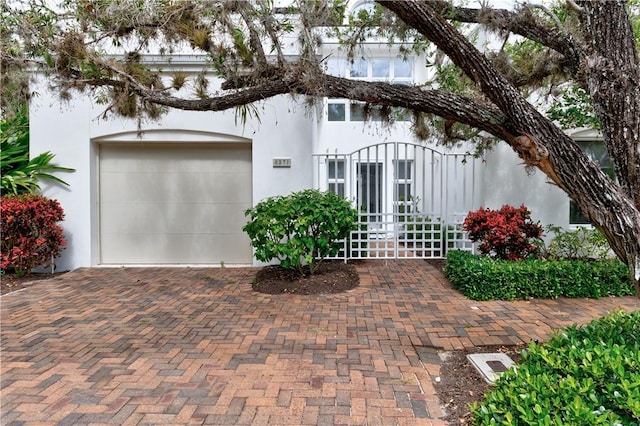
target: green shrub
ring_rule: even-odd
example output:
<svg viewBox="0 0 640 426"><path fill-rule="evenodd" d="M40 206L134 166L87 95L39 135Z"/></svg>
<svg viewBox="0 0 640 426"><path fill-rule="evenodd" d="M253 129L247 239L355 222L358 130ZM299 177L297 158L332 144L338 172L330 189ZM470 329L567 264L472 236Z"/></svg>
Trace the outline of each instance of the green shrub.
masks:
<svg viewBox="0 0 640 426"><path fill-rule="evenodd" d="M532 343L524 353L520 365L504 373L482 403L472 405L474 425L638 425L640 417L640 311L630 312L619 311L581 327L573 326L552 336L551 340L543 345Z"/></svg>
<svg viewBox="0 0 640 426"><path fill-rule="evenodd" d="M344 247L344 240L348 237L351 230L356 226L357 212L347 200L332 192L322 192L315 190L305 190L286 196L271 197L258 203L254 208L249 209L244 213L251 218L243 229L249 235L257 260L268 262L277 258L283 268L296 268L303 274L303 264L308 264L311 275L324 258L336 255L340 249Z"/></svg>
<svg viewBox="0 0 640 426"><path fill-rule="evenodd" d="M592 261L572 261L568 260L548 261L536 259L529 259L521 261L512 261L496 260L462 251L448 251L444 273L454 286L466 296L474 300L507 300L537 298L555 298L563 296L573 298L583 297L596 298L612 295L617 296L636 294L626 265L616 260Z"/></svg>
<svg viewBox="0 0 640 426"><path fill-rule="evenodd" d="M574 230L566 230L556 227L549 227L548 230L556 235L553 238L546 249L545 257L549 259L565 259L600 260L609 259L615 257L612 252L609 244L605 237L598 229L581 227Z"/></svg>

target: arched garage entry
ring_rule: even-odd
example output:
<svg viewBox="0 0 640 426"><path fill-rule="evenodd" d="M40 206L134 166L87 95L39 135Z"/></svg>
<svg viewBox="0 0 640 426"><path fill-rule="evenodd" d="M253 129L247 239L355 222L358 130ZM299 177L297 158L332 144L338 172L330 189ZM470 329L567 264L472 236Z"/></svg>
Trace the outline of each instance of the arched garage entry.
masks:
<svg viewBox="0 0 640 426"><path fill-rule="evenodd" d="M200 132L155 130L112 135L95 140L98 156L98 213L99 265L172 265L182 264L195 265L252 264L252 252L248 237L241 229L245 222L244 211L252 205L252 162L251 145L249 140L228 135Z"/></svg>

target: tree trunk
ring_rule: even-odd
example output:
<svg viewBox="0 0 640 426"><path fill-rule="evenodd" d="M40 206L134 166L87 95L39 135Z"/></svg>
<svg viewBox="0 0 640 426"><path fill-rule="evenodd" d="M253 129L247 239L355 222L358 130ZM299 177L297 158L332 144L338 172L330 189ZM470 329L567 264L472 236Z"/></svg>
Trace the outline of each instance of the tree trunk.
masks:
<svg viewBox="0 0 640 426"><path fill-rule="evenodd" d="M515 128L514 135L502 137L518 154L528 166L537 167L572 198L591 222L603 232L617 256L628 265L637 293L640 298L640 212L630 195L601 171L561 129L537 111L492 65L478 50L441 16L434 12L428 2L412 1L405 2L381 1L383 5L434 43L477 84L478 88L503 112ZM628 119L633 121L627 125L617 126L618 131L611 131L609 144L614 145L632 143L628 141L629 127L638 128L637 112ZM638 92L628 91L619 95L628 106L639 100L630 101L628 97ZM606 104L601 106L605 113L609 113ZM608 8L600 8L601 13L606 14Z"/></svg>
<svg viewBox="0 0 640 426"><path fill-rule="evenodd" d="M640 64L634 35L626 9L626 1L584 0L579 2L583 10L580 16L587 44L586 74L588 87L600 122L606 147L613 162L620 189L630 200L630 206L625 206L616 212L615 222L609 222L604 226L600 226L610 242L616 240L621 247L616 252L629 266L639 298L640 296L640 230L637 226L638 216L640 209ZM628 227L619 223L637 224L631 234L625 229Z"/></svg>
<svg viewBox="0 0 640 426"><path fill-rule="evenodd" d="M580 16L587 40L585 61L588 88L598 116L604 136L606 146L614 164L618 181L624 191L634 202L636 207L640 208L640 68L634 35L627 13L625 1L582 1L583 12Z"/></svg>

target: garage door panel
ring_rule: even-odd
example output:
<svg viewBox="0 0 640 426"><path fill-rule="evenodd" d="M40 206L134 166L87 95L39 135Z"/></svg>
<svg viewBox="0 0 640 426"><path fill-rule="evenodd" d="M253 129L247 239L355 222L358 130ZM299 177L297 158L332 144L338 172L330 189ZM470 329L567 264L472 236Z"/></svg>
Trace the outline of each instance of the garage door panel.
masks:
<svg viewBox="0 0 640 426"><path fill-rule="evenodd" d="M248 259L243 255L237 255L250 249L249 240L238 239L235 234L219 235L212 235L202 234L194 235L182 234L178 235L162 234L131 234L127 235L115 234L103 234L104 243L115 249L103 254L103 264L184 264L195 265L200 264L217 265L223 262L227 264L246 264ZM128 262L122 262L122 256L127 256Z"/></svg>
<svg viewBox="0 0 640 426"><path fill-rule="evenodd" d="M245 171L238 171L225 173L178 173L102 172L102 190L104 194L101 201L105 203L117 202L236 202L251 203L251 193L245 189L251 187L251 175ZM126 187L126 191L121 190Z"/></svg>
<svg viewBox="0 0 640 426"><path fill-rule="evenodd" d="M177 234L182 233L222 233L233 232L237 234L242 233L242 227L247 223L247 218L242 214L237 213L246 208L244 204L233 203L223 204L196 205L185 203L139 203L135 204L119 203L109 203L102 206L102 214L111 217L111 220L106 221L102 229L105 233L123 234L130 233L155 233L160 232Z"/></svg>
<svg viewBox="0 0 640 426"><path fill-rule="evenodd" d="M217 150L192 144L169 145L163 144L152 144L142 147L127 144L123 145L115 145L108 147L109 157L101 161L101 170L108 172L138 172L167 173L188 171L193 172L232 172L245 167L251 160L250 150L234 148L231 144L219 144ZM176 152L180 153L176 157Z"/></svg>
<svg viewBox="0 0 640 426"><path fill-rule="evenodd" d="M246 222L244 211L252 205L251 150L249 145L217 144L205 145L171 144L157 145L121 144L100 146L99 207L101 264L217 264L221 262L237 264L251 264L252 252L248 236L241 230Z"/></svg>

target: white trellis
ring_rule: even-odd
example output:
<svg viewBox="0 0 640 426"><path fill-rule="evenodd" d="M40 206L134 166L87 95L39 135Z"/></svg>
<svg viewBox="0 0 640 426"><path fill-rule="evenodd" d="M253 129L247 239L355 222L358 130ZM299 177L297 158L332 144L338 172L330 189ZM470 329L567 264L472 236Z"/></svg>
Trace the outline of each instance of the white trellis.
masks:
<svg viewBox="0 0 640 426"><path fill-rule="evenodd" d="M333 191L349 199L358 210L358 226L351 233L338 257L343 258L443 258L450 249L473 250L473 245L461 229L462 222L468 211L478 208L476 188L478 170L475 158L465 154L445 153L419 144L398 142L387 142L366 147L349 154L314 154L315 185L319 189Z"/></svg>

